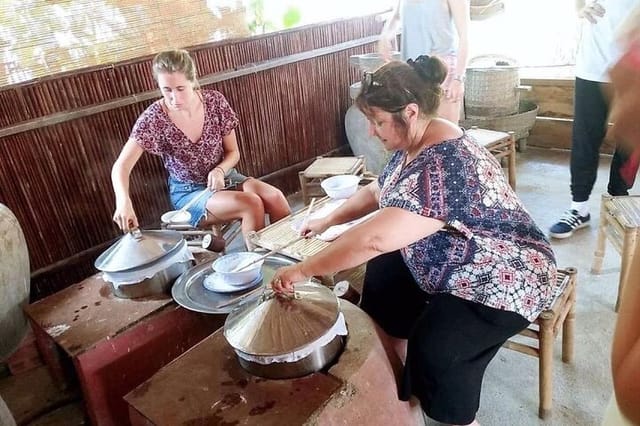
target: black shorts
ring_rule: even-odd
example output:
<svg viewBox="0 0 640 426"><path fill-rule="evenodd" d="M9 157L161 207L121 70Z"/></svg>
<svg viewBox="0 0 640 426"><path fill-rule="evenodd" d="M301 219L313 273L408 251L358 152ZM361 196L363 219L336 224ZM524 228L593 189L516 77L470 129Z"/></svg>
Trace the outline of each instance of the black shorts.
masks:
<svg viewBox="0 0 640 426"><path fill-rule="evenodd" d="M361 306L388 334L400 338L408 338L407 357L399 393L400 399L407 400L414 394L420 401L423 409L428 416L442 423L457 424L468 424L474 420L479 406L480 394L484 372L488 364L506 340L528 326L530 322L520 315L513 312L498 310L445 293L441 293L429 296L418 287L398 251L375 258L367 264Z"/></svg>

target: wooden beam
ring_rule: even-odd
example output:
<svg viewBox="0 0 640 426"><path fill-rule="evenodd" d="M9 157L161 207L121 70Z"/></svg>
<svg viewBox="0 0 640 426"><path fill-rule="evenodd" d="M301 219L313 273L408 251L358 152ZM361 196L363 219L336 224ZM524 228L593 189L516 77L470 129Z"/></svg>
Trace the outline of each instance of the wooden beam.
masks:
<svg viewBox="0 0 640 426"><path fill-rule="evenodd" d="M572 142L572 133L573 119L567 118L545 117L537 117L534 125L527 140L528 145L540 147L563 149L571 150ZM600 152L604 154L612 154L615 145L606 139L602 146ZM613 125L609 122L609 126Z"/></svg>

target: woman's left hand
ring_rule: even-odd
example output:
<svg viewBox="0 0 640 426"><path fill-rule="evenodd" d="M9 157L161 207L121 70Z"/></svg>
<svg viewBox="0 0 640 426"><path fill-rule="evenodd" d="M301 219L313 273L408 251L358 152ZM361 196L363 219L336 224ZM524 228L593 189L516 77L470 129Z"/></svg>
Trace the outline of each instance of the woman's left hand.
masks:
<svg viewBox="0 0 640 426"><path fill-rule="evenodd" d="M277 293L292 293L294 290L294 283L307 280L308 278L302 271L300 264L298 264L283 267L277 270L271 281L271 288Z"/></svg>
<svg viewBox="0 0 640 426"><path fill-rule="evenodd" d="M225 188L224 181L224 175L221 169L218 167L210 171L207 178L207 186L209 190L213 191L217 191Z"/></svg>
<svg viewBox="0 0 640 426"><path fill-rule="evenodd" d="M448 101L453 102L457 102L462 101L464 94L464 85L461 80L453 79L445 91L445 96Z"/></svg>

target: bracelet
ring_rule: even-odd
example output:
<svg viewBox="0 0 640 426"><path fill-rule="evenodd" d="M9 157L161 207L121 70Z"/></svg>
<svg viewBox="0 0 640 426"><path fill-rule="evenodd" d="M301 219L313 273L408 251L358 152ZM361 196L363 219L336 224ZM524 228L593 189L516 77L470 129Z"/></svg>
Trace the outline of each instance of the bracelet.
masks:
<svg viewBox="0 0 640 426"><path fill-rule="evenodd" d="M222 173L224 178L225 175L226 177L226 173L222 167L218 166L217 166L213 169L216 170L220 170Z"/></svg>

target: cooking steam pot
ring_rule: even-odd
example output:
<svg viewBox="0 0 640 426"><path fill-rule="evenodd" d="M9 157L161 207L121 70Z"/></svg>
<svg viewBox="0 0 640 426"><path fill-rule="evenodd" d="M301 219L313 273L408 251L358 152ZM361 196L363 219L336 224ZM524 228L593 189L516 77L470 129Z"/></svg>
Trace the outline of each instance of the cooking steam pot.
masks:
<svg viewBox="0 0 640 426"><path fill-rule="evenodd" d="M115 295L124 298L135 298L168 292L175 279L190 268L193 263L193 256L189 250L186 242L180 232L169 230L150 230L146 231L135 229L125 235L97 258L94 264L97 269L103 272L103 278L112 285Z"/></svg>
<svg viewBox="0 0 640 426"><path fill-rule="evenodd" d="M320 370L336 359L343 346L347 330L343 314L341 313L338 299L332 291L323 285L312 282L295 284L295 292L291 295L277 294L271 290L266 290L262 296L239 306L230 313L225 322L224 335L237 354L240 365L251 374L272 379L283 379L303 376Z"/></svg>

